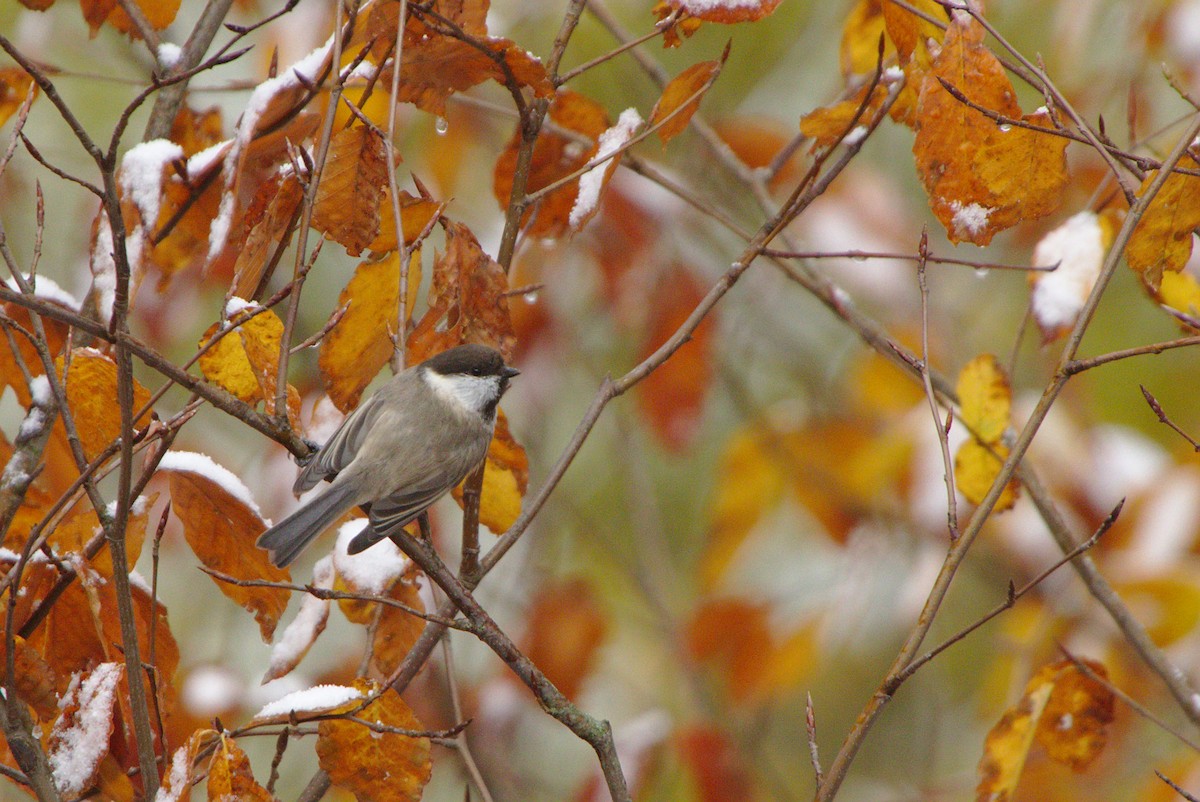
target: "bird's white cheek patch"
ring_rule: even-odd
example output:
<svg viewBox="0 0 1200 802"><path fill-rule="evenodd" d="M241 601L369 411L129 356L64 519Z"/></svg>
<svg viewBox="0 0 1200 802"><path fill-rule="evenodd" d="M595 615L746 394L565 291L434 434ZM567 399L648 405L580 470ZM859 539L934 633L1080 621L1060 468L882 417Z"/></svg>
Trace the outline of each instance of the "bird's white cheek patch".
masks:
<svg viewBox="0 0 1200 802"><path fill-rule="evenodd" d="M424 376L426 382L439 396L454 404L458 408L478 414L496 398L498 377L479 377L461 374L450 376L438 374L432 371L425 371Z"/></svg>

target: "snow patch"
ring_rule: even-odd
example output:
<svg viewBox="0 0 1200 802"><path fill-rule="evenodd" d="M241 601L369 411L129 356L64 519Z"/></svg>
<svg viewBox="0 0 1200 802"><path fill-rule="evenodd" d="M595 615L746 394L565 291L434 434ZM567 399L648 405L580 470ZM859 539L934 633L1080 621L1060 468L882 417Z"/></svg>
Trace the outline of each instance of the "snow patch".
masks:
<svg viewBox="0 0 1200 802"><path fill-rule="evenodd" d="M1072 326L1099 276L1105 252L1103 232L1098 215L1089 210L1075 215L1043 237L1035 247L1032 259L1033 267L1059 266L1052 272L1038 274L1031 298L1032 311L1043 331L1050 332Z"/></svg>
<svg viewBox="0 0 1200 802"><path fill-rule="evenodd" d="M368 521L364 518L347 522L339 528L336 546L333 553L333 567L341 578L357 592L373 595L382 595L408 569L410 562L389 539L381 540L366 551L353 555L347 553L348 545L355 536L366 528Z"/></svg>
<svg viewBox="0 0 1200 802"><path fill-rule="evenodd" d="M65 710L77 704L79 708L74 716L56 722L51 738L53 748L48 759L54 783L60 793L71 798L77 797L88 787L98 768L100 761L107 752L113 721L115 691L123 669L122 664L109 662L97 665L81 683L78 674L73 677L71 687L60 702L60 709Z"/></svg>
<svg viewBox="0 0 1200 802"><path fill-rule="evenodd" d="M364 693L356 688L334 685L319 685L308 689L291 693L276 701L266 705L255 714L254 719L264 719L287 715L293 713L319 712L331 709L363 697Z"/></svg>
<svg viewBox="0 0 1200 802"><path fill-rule="evenodd" d="M273 647L265 677L273 679L290 671L303 657L324 629L328 618L330 602L311 594L304 594L300 609ZM318 588L329 589L333 587L334 572L332 557L326 556L314 564L312 585Z"/></svg>
<svg viewBox="0 0 1200 802"><path fill-rule="evenodd" d="M217 464L205 454L173 450L166 453L159 465L159 469L193 473L203 476L219 486L227 493L243 503L261 518L261 512L252 497L249 490L241 480L229 470Z"/></svg>
<svg viewBox="0 0 1200 802"><path fill-rule="evenodd" d="M986 228L990 215L994 210L976 203L971 203L964 206L960 201L952 201L949 205L953 211L952 226L957 234L967 233L973 235L977 235Z"/></svg>

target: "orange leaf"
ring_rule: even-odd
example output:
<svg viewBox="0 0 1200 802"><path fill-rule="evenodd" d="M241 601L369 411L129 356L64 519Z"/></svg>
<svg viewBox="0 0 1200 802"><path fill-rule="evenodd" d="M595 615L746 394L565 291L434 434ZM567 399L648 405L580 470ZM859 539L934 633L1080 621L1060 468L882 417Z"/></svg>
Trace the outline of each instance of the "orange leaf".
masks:
<svg viewBox="0 0 1200 802"><path fill-rule="evenodd" d="M703 21L727 24L754 21L771 14L782 0L738 0L734 2L713 2L709 0L666 0L668 7L686 12L689 16Z"/></svg>
<svg viewBox="0 0 1200 802"><path fill-rule="evenodd" d="M175 750L171 758L170 765L163 770L162 783L154 802L183 802L190 798L192 785L197 771L196 759L200 751L216 733L212 730L201 729L193 732L184 745Z"/></svg>
<svg viewBox="0 0 1200 802"><path fill-rule="evenodd" d="M1200 178L1174 173L1167 178L1132 232L1125 254L1126 259L1131 269L1140 274L1145 285L1152 290L1158 289L1165 273L1181 271L1192 254L1193 230L1200 225ZM1200 163L1185 154L1178 164L1179 168L1198 169ZM1157 171L1146 176L1138 195L1142 195L1158 175Z"/></svg>
<svg viewBox="0 0 1200 802"><path fill-rule="evenodd" d="M669 0L661 0L652 8L652 13L657 19L656 27L662 30L664 48L676 48L682 44L682 39L691 37L702 26L702 21L686 14L674 16L676 10ZM669 23L665 22L669 16L673 19Z"/></svg>
<svg viewBox="0 0 1200 802"><path fill-rule="evenodd" d="M323 338L319 351L318 364L326 391L339 410L346 412L356 406L364 390L390 358L394 350L393 339L398 333L400 265L398 252L394 251L380 262L362 262L338 298L338 308L346 307L345 315ZM408 281L410 304L415 290L420 285L420 260L418 251L410 262Z"/></svg>
<svg viewBox="0 0 1200 802"><path fill-rule="evenodd" d="M983 44L984 30L966 14L956 14L930 74L925 76L921 89L914 146L918 170L933 210L954 242L966 241L986 246L994 234L1019 222L1043 216L1057 208L1067 181L1064 138L1016 126L1001 126L952 95L937 79L941 78L976 105L1039 127L1051 127L1050 117L1044 111L1022 117L1012 86L998 60Z"/></svg>
<svg viewBox="0 0 1200 802"><path fill-rule="evenodd" d="M416 197L402 190L400 196L401 216L405 242L411 245L422 232L441 206L434 201ZM398 249L394 212L389 188L385 186L379 203L380 227L378 235L369 245L369 250L378 253Z"/></svg>
<svg viewBox="0 0 1200 802"><path fill-rule="evenodd" d="M271 802L276 798L255 781L248 757L233 739L222 733L219 737L209 768L207 791L209 800L234 800L256 802Z"/></svg>
<svg viewBox="0 0 1200 802"><path fill-rule="evenodd" d="M189 157L223 141L225 139L220 106L215 106L199 111L184 104L173 121L169 139L181 146L185 157Z"/></svg>
<svg viewBox="0 0 1200 802"><path fill-rule="evenodd" d="M668 83L651 113L650 122L651 126L662 124L656 131L664 145L686 128L690 120L699 108L702 98L715 81L729 53L728 43L719 60L701 62L686 69Z"/></svg>
<svg viewBox="0 0 1200 802"><path fill-rule="evenodd" d="M384 605L374 632L372 652L377 669L384 675L390 675L409 652L425 628L425 620L396 606ZM425 608L421 598L419 582L414 567L402 579L394 583L387 593L388 597L415 610L424 612Z"/></svg>
<svg viewBox="0 0 1200 802"><path fill-rule="evenodd" d="M331 141L329 155L315 198L312 216L312 227L343 245L351 256L358 256L378 235L380 227L379 205L383 187L387 184L387 155L383 140L376 132L362 124L337 132Z"/></svg>
<svg viewBox="0 0 1200 802"><path fill-rule="evenodd" d="M589 584L580 578L546 585L540 589L529 611L523 651L545 674L548 679L568 698L575 699L595 664L597 654L608 635L608 621Z"/></svg>
<svg viewBox="0 0 1200 802"><path fill-rule="evenodd" d="M106 448L119 439L121 431L120 412L115 400L119 397L117 390L117 366L109 357L92 348L79 348L72 352L70 365L65 378L67 401L87 459L92 461ZM151 395L141 384L133 380L133 413L145 407ZM150 410L133 422L134 430L141 428L150 422ZM62 374L64 359L60 356L56 363L58 371ZM55 429L62 429L59 421Z"/></svg>
<svg viewBox="0 0 1200 802"><path fill-rule="evenodd" d="M206 379L248 403L274 398L283 323L272 310L261 311L232 330L227 331L231 321L242 319L259 308L257 304L231 303L226 310L226 319L209 327L200 340L199 347L203 347L219 333L225 333L199 357L199 365Z"/></svg>
<svg viewBox="0 0 1200 802"><path fill-rule="evenodd" d="M31 76L19 67L0 68L0 124L1 126L22 106L32 86L35 98L38 90Z"/></svg>
<svg viewBox="0 0 1200 802"><path fill-rule="evenodd" d="M41 721L46 722L53 721L59 712L56 673L49 663L19 635L14 634L14 673L15 689L20 699L31 707ZM0 659L5 657L4 649L0 646Z"/></svg>
<svg viewBox="0 0 1200 802"><path fill-rule="evenodd" d="M556 127L578 133L582 138L569 138L549 130L544 131L536 141L526 189L528 193L536 192L585 166L598 152L598 137L611 126L604 108L589 98L565 89L557 94L549 110L549 119ZM569 217L579 190L579 180L574 180L552 191L525 213L521 223L528 226L525 234L536 238L559 237L568 230ZM521 136L518 130L496 163L494 175L494 194L503 208L509 205Z"/></svg>
<svg viewBox="0 0 1200 802"><path fill-rule="evenodd" d="M522 500L528 485L528 458L522 446L516 442L509 428L504 410L498 409L494 437L489 445L480 501L480 521L494 533L501 534L509 529L521 513ZM462 485L453 489L453 495L461 508L463 504Z"/></svg>
<svg viewBox="0 0 1200 802"><path fill-rule="evenodd" d="M483 250L470 230L464 224L449 222L446 226L446 253L436 259L428 301L429 309L416 325L409 340L409 347L415 361L422 360L449 348L465 343L480 343L490 345L500 350L507 360L511 360L515 342L508 306L508 280L503 268Z"/></svg>
<svg viewBox="0 0 1200 802"><path fill-rule="evenodd" d="M814 147L829 147L848 139L862 127L865 132L865 127L872 119L888 93L886 88L877 85L868 103L863 103L868 87L865 85L851 97L828 106L819 108L803 116L800 122L800 132L814 141ZM850 123L854 123L853 130Z"/></svg>
<svg viewBox="0 0 1200 802"><path fill-rule="evenodd" d="M715 325L711 313L693 332L691 339L680 347L670 358L641 382L638 388L638 402L659 441L669 449L680 451L687 446L698 429L701 415L712 377L712 351ZM640 352L643 359L655 352L690 316L706 292L705 288L682 267L674 267L660 284L657 302L653 306L652 320Z"/></svg>
<svg viewBox="0 0 1200 802"><path fill-rule="evenodd" d="M768 167L792 138L789 131L777 121L763 117L733 117L715 123L714 127L717 133L743 164L753 169ZM787 184L796 178L798 159L794 154L771 179L771 186Z"/></svg>
<svg viewBox="0 0 1200 802"><path fill-rule="evenodd" d="M84 16L90 27L92 35L95 36L101 26L106 22L119 31L127 34L136 39L141 39L140 31L116 0L80 0ZM163 30L172 23L179 9L181 0L133 0L146 20L154 30Z"/></svg>
<svg viewBox="0 0 1200 802"><path fill-rule="evenodd" d="M754 787L751 771L738 751L725 734L711 726L697 725L685 729L676 735L675 741L683 762L694 780L697 791L696 802L729 802L733 800L755 800Z"/></svg>
<svg viewBox="0 0 1200 802"><path fill-rule="evenodd" d="M373 731L362 724L338 719L320 721L316 749L320 765L329 775L333 783L353 793L361 799L385 799L397 802L418 802L431 773L430 744L428 738ZM387 693L357 714L358 718L392 727L419 731L423 726L398 694ZM357 680L354 686L371 693L375 688L365 680Z"/></svg>
<svg viewBox="0 0 1200 802"><path fill-rule="evenodd" d="M87 544L94 538L101 535L103 530L95 513L90 506L87 506L58 525L49 538L57 553L82 555ZM156 493L148 497L141 497L135 501L130 510L125 532L126 560L129 566L135 565L140 555L148 522L148 511L158 498ZM111 577L113 572L109 550L104 547L90 563L104 576Z"/></svg>
<svg viewBox="0 0 1200 802"><path fill-rule="evenodd" d="M169 452L160 464L160 471L168 476L172 501L172 510L182 523L186 540L203 564L219 572L243 579L287 582L290 577L288 570L275 567L268 561L266 552L255 546L255 540L267 528L245 486L232 474L203 455L183 452ZM264 641L270 642L276 626L289 601L289 592L280 588L246 587L216 581L222 592L254 615Z"/></svg>
<svg viewBox="0 0 1200 802"><path fill-rule="evenodd" d="M32 343L0 318L0 393L6 386L12 387L21 406L28 409L31 402L30 392L18 363L18 356L33 377L45 375L45 371L40 358ZM34 294L55 306L77 313L80 306L53 282L39 275L34 282ZM68 327L48 317L42 316L50 355L57 357L65 346ZM27 331L34 331L29 311L15 304L0 304L0 314ZM12 333L12 340L16 345L16 353L12 351L9 337L4 335L6 330Z"/></svg>
<svg viewBox="0 0 1200 802"><path fill-rule="evenodd" d="M878 3L888 37L895 47L902 65L916 64L922 71L928 68L932 59L929 43L941 43L945 34L942 28L904 7L887 0ZM938 20L945 20L948 11L935 0L914 0L910 5L928 17ZM875 66L874 57L866 72L873 72Z"/></svg>

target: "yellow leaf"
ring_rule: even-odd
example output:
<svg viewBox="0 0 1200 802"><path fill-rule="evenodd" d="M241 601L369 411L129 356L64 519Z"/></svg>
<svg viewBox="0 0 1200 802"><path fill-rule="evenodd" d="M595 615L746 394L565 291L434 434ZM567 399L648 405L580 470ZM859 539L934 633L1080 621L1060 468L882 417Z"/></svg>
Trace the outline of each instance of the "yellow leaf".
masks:
<svg viewBox="0 0 1200 802"><path fill-rule="evenodd" d="M217 342L200 356L199 363L202 372L207 380L216 384L242 400L251 403L266 399L273 399L283 327L282 322L272 310L263 311L238 326L232 331L227 331L231 321L245 318L247 314L258 308L255 303L236 309L231 309L225 321L211 325L199 341L200 348L212 341L218 333L224 333Z"/></svg>
<svg viewBox="0 0 1200 802"><path fill-rule="evenodd" d="M365 800L390 800L394 802L419 802L431 772L430 743L428 738L374 731L359 723L338 719L320 721L316 749L320 765L329 775L333 783ZM418 731L423 729L420 722L398 694L386 693L357 714L358 718L392 727ZM368 694L376 690L373 684L361 679L355 681L355 687Z"/></svg>
<svg viewBox="0 0 1200 802"><path fill-rule="evenodd" d="M381 261L361 263L338 299L338 308L346 307L346 313L322 340L318 362L326 390L338 410L346 412L355 407L369 383L388 362L394 350L393 338L398 334L400 265L398 252L393 252ZM410 301L420 283L420 259L417 251L410 261L408 280Z"/></svg>
<svg viewBox="0 0 1200 802"><path fill-rule="evenodd" d="M1200 285L1191 274L1184 272L1167 272L1162 275L1158 294L1161 303L1194 319L1200 318Z"/></svg>
<svg viewBox="0 0 1200 802"><path fill-rule="evenodd" d="M1015 791L1036 732L1038 722L1049 700L1053 688L1051 683L1041 682L1036 684L1031 682L1019 704L1007 711L986 737L983 754L978 769L980 780L976 790L976 802L1009 802Z"/></svg>
<svg viewBox="0 0 1200 802"><path fill-rule="evenodd" d="M1052 683L1053 689L1037 725L1036 740L1045 749L1050 758L1077 771L1081 770L1093 761L1107 742L1107 727L1114 719L1114 695L1105 685L1086 674L1070 661L1065 660L1042 668L1030 683L1046 682ZM1090 659L1083 663L1099 678L1107 679L1107 672L1103 665Z"/></svg>
<svg viewBox="0 0 1200 802"><path fill-rule="evenodd" d="M415 197L402 189L400 197L401 213L405 242L411 245L426 227L430 220L440 207L438 203L422 198ZM390 191L385 187L380 200L380 227L378 235L369 245L370 250L377 253L396 250L399 246L396 235L395 218Z"/></svg>
<svg viewBox="0 0 1200 802"><path fill-rule="evenodd" d="M879 63L878 49L880 37L884 35L885 25L880 0L857 0L843 26L840 48L840 63L843 76L848 77L873 75ZM895 45L890 37L885 37L884 64L896 62L897 55Z"/></svg>
<svg viewBox="0 0 1200 802"><path fill-rule="evenodd" d="M991 444L990 448L972 438L963 442L956 453L954 471L957 488L972 505L981 503L997 477L1002 466L1002 460L1008 456L1008 448L1001 442ZM1011 508L1015 502L1019 491L1019 486L1015 479L1009 482L997 500L994 511L1000 512Z"/></svg>
<svg viewBox="0 0 1200 802"><path fill-rule="evenodd" d="M1121 583L1116 587L1121 596L1131 608L1137 610L1149 636L1158 647L1165 648L1194 631L1200 622L1200 589L1192 579L1183 572L1177 571L1147 579Z"/></svg>
<svg viewBox="0 0 1200 802"><path fill-rule="evenodd" d="M121 430L119 407L115 401L118 397L117 366L109 357L92 348L79 348L72 352L70 366L66 376L66 396L87 460L93 460L107 447L119 439ZM133 413L137 412L147 404L151 394L134 379L133 386ZM133 422L134 430L144 427L149 421L150 411ZM61 375L64 359L60 356L56 364ZM60 421L55 427L61 429Z"/></svg>
<svg viewBox="0 0 1200 802"><path fill-rule="evenodd" d="M522 500L528 485L528 458L523 448L515 440L511 433L503 410L498 409L495 433L487 454L480 503L480 521L494 533L502 534L515 522L521 511ZM462 485L453 490L454 497L462 507Z"/></svg>
<svg viewBox="0 0 1200 802"><path fill-rule="evenodd" d="M1006 373L994 355L984 354L975 358L962 369L959 375L956 388L960 403L960 419L982 443L997 443L1009 425L1011 410L1011 387Z"/></svg>
<svg viewBox="0 0 1200 802"><path fill-rule="evenodd" d="M851 97L828 106L815 109L802 117L800 121L800 130L803 135L814 140L814 147L829 147L836 144L844 137L848 137L852 130L851 123L855 123L855 130L859 126L866 126L873 118L877 109L887 95L887 89L878 85L865 107L863 103L868 86L864 85L856 94Z"/></svg>
<svg viewBox="0 0 1200 802"><path fill-rule="evenodd" d="M1174 173L1167 178L1133 231L1125 252L1125 257L1131 269L1140 274L1146 286L1153 290L1157 290L1166 273L1181 271L1192 253L1193 230L1200 225L1200 178ZM1200 164L1186 154L1178 163L1178 167L1197 170ZM1140 197L1159 174L1155 171L1146 177L1139 191Z"/></svg>

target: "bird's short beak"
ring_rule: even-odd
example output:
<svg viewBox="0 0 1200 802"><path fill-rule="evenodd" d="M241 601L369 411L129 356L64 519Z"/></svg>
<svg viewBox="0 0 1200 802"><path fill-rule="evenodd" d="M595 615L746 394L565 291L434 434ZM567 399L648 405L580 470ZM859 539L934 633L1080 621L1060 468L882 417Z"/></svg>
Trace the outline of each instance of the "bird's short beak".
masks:
<svg viewBox="0 0 1200 802"><path fill-rule="evenodd" d="M509 379L520 375L520 371L514 368L506 366L502 370L502 374L505 379Z"/></svg>

